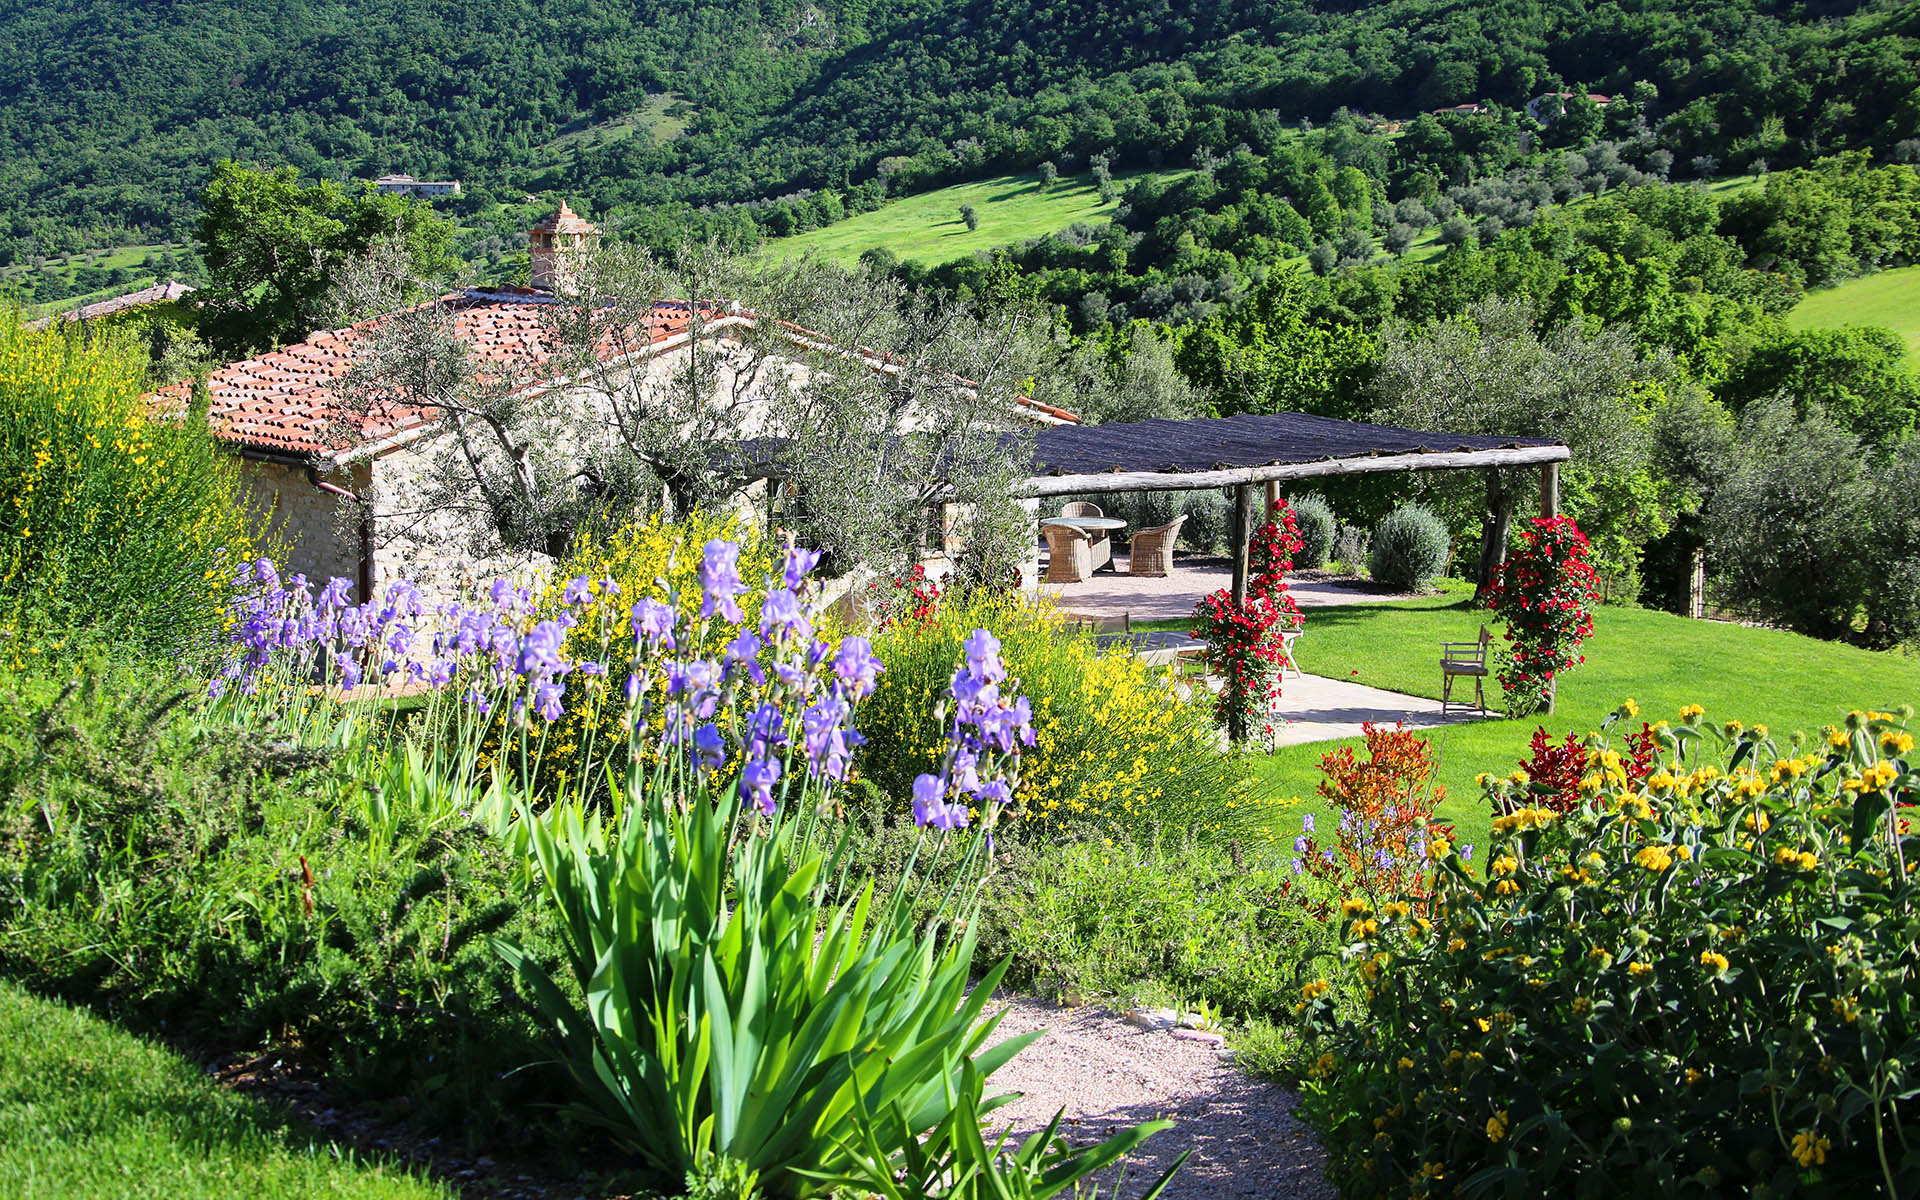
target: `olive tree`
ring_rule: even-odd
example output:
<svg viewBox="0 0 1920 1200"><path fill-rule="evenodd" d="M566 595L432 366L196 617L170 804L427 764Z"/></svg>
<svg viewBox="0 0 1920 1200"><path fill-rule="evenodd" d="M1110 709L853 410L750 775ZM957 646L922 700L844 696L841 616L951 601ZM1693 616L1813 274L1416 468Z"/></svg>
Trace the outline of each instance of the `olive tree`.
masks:
<svg viewBox="0 0 1920 1200"><path fill-rule="evenodd" d="M1647 360L1636 350L1629 331L1608 327L1592 333L1574 322L1542 330L1530 305L1520 301L1490 300L1473 305L1463 314L1421 326L1394 325L1384 332L1372 388L1376 419L1405 427L1446 432L1556 438L1572 451L1571 470L1597 475L1629 475L1646 469L1651 441L1634 386L1668 373L1665 360ZM1490 468L1485 474L1477 581L1482 594L1499 574L1516 508L1533 493L1531 473ZM1462 502L1462 481L1445 480L1435 483Z"/></svg>
<svg viewBox="0 0 1920 1200"><path fill-rule="evenodd" d="M904 568L927 534L926 512L940 506L959 520L968 577L1000 577L1024 556L1030 529L1011 488L1031 462L1018 411L1048 363L1043 324L1017 307L971 307L911 291L882 272L844 270L808 257L786 262L734 256L708 244L658 256L636 246L608 246L581 253L566 293L528 304L530 354L480 355L459 334L462 293L387 314L364 343L341 389L347 420L360 422L397 403L435 409L444 432L428 473L403 497L382 497L383 507L401 519L457 516L479 546L563 556L584 523L658 507L678 518L697 508L749 503L764 479L771 515L841 567ZM396 291L388 264L373 262L343 291L349 305L376 312ZM686 345L657 353L663 331ZM662 331L663 306L676 326Z"/></svg>

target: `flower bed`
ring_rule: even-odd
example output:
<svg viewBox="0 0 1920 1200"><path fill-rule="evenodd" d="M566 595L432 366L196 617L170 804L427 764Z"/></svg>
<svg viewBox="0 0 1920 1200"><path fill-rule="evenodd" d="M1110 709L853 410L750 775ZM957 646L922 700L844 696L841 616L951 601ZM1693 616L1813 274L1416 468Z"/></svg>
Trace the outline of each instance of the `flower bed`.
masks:
<svg viewBox="0 0 1920 1200"><path fill-rule="evenodd" d="M1520 773L1485 783L1499 811L1484 877L1473 874L1452 846L1435 842L1430 895L1348 903L1342 988L1310 980L1300 1002L1314 1062L1304 1107L1332 1154L1332 1175L1348 1191L1372 1195L1615 1195L1628 1190L1912 1195L1920 1186L1919 1083L1920 1019L1914 1008L1920 925L1912 872L1920 853L1910 814L1920 777L1908 764L1913 740L1896 714L1855 713L1816 750L1777 745L1765 728L1711 730L1691 708L1679 726L1653 728L1666 759L1640 785L1603 733L1589 744L1582 804L1565 814L1535 802L1552 793Z"/></svg>

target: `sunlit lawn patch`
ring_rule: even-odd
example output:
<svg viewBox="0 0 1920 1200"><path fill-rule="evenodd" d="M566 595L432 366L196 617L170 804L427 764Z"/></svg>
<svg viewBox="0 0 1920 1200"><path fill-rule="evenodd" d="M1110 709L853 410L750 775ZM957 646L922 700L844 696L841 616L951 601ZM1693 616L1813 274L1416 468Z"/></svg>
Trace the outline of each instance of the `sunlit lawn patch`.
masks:
<svg viewBox="0 0 1920 1200"><path fill-rule="evenodd" d="M339 1200L445 1200L445 1190L388 1166L352 1161L279 1118L258 1102L224 1092L189 1062L85 1013L27 995L10 984L0 984L0 1194L17 1199L142 1196L151 1200L198 1200L210 1196L269 1197L330 1197Z"/></svg>

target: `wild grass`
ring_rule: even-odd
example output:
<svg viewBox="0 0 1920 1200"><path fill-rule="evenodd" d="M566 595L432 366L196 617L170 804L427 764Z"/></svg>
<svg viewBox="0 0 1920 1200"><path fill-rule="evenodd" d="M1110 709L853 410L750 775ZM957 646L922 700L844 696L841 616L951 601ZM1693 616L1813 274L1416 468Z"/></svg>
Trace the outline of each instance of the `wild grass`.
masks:
<svg viewBox="0 0 1920 1200"><path fill-rule="evenodd" d="M1899 335L1906 343L1910 355L1920 364L1920 266L1907 266L1844 282L1834 287L1808 293L1788 316L1788 324L1797 331L1863 325L1884 327Z"/></svg>
<svg viewBox="0 0 1920 1200"><path fill-rule="evenodd" d="M355 1160L256 1102L224 1091L186 1059L76 1009L30 995L12 984L0 983L0 1194L16 1200L105 1200L137 1194L147 1200L202 1200L206 1197L329 1197L335 1200L448 1200L448 1191L389 1165Z"/></svg>
<svg viewBox="0 0 1920 1200"><path fill-rule="evenodd" d="M1491 819L1473 781L1478 772L1505 772L1528 755L1528 743L1537 725L1558 739L1570 731L1584 735L1626 697L1637 700L1644 721L1672 720L1678 708L1691 702L1706 706L1708 720L1766 724L1779 736L1797 729L1813 733L1855 708L1889 709L1920 698L1920 658L1877 653L1777 630L1690 619L1637 607L1609 606L1598 609L1586 664L1563 681L1555 714L1527 720L1500 719L1450 726L1432 735L1442 761L1436 778L1449 792L1437 815L1458 825L1462 840L1484 844ZM1415 695L1439 697L1438 642L1472 639L1487 614L1472 607L1464 584L1453 582L1442 596L1410 601L1309 609L1307 615L1308 660L1314 673ZM1260 778L1283 797L1303 799L1282 817L1284 835L1292 836L1303 812L1327 813L1315 794L1320 756L1353 740L1288 747L1254 759ZM1497 685L1489 683L1489 703L1498 708Z"/></svg>
<svg viewBox="0 0 1920 1200"><path fill-rule="evenodd" d="M853 264L864 251L884 246L903 261L937 263L964 257L976 252L1058 232L1079 221L1106 222L1116 204L1102 203L1090 175L1064 176L1052 187L1045 187L1037 174L1020 174L961 184L896 200L872 212L860 214L813 231L768 243L768 253L789 257L810 251L842 264ZM978 216L978 229L969 231L958 210L962 204L972 204ZM1133 176L1115 176L1122 188Z"/></svg>

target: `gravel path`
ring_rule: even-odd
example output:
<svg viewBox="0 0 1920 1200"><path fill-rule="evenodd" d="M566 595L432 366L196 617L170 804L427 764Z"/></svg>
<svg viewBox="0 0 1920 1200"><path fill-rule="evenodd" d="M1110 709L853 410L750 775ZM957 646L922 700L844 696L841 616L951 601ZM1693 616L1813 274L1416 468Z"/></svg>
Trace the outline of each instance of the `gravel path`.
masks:
<svg viewBox="0 0 1920 1200"><path fill-rule="evenodd" d="M992 1114L1000 1129L1011 1121L1020 1136L1039 1130L1064 1106L1061 1132L1077 1145L1100 1140L1126 1126L1166 1115L1178 1123L1149 1141L1129 1169L1125 1196L1137 1197L1184 1148L1194 1152L1163 1196L1170 1200L1331 1200L1335 1194L1323 1177L1324 1157L1311 1132L1294 1115L1295 1093L1239 1071L1226 1053L1210 1045L1136 1027L1101 1008L1062 1009L1031 999L1001 996L994 1001L1009 1010L996 1031L997 1038L1044 1028L1047 1032L988 1080L988 1093L1019 1092L1023 1097Z"/></svg>

